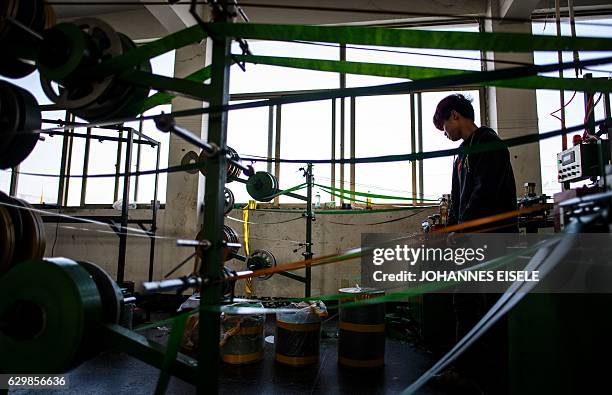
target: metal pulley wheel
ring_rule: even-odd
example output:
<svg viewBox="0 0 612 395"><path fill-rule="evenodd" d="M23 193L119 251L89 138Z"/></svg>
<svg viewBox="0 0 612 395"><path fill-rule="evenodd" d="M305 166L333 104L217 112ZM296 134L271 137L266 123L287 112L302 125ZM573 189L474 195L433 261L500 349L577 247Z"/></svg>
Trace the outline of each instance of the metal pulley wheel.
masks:
<svg viewBox="0 0 612 395"><path fill-rule="evenodd" d="M25 77L37 68L23 59L35 59L38 44L37 39L8 20L10 17L31 30L40 33L46 28L52 26L55 22L55 15L51 6L42 0L3 0L0 4L0 47L5 51L0 60L0 75L15 79Z"/></svg>
<svg viewBox="0 0 612 395"><path fill-rule="evenodd" d="M140 104L148 95L149 91L147 87L136 86L122 81L114 74L101 79L88 78L87 70L109 59L123 54L135 48L134 42L123 34L117 32L103 21L93 18L84 18L71 23L62 23L44 32L43 47L37 60L41 76L41 85L44 92L57 108L69 110L76 115L89 121L134 116L141 112ZM133 68L138 71L151 72L151 63L147 60Z"/></svg>
<svg viewBox="0 0 612 395"><path fill-rule="evenodd" d="M273 199L275 194L278 193L278 182L275 176L267 172L259 171L249 177L246 187L248 194L254 199L261 202L267 202Z"/></svg>
<svg viewBox="0 0 612 395"><path fill-rule="evenodd" d="M22 162L33 150L38 140L39 135L31 131L40 129L41 125L41 112L37 102L33 95L27 91L8 82L0 80L0 169L5 169L16 166Z"/></svg>
<svg viewBox="0 0 612 395"><path fill-rule="evenodd" d="M97 353L100 347L100 331L102 324L102 303L96 284L87 271L73 261L65 258L57 258L52 261L47 261L36 259L25 262L17 266L0 278L0 371L7 373L30 373L49 374L66 372Z"/></svg>
<svg viewBox="0 0 612 395"><path fill-rule="evenodd" d="M193 165L199 162L199 158L198 154L194 151L188 151L183 157L181 160L181 166ZM198 169L196 168L192 168L194 169L185 170L186 172L190 174L194 174L198 173Z"/></svg>
<svg viewBox="0 0 612 395"><path fill-rule="evenodd" d="M86 270L92 277L100 294L103 312L103 319L104 323L112 323L116 324L120 322L120 318L123 305L123 293L118 285L110 276L106 271L99 266L93 263L85 261L79 261L78 264Z"/></svg>
<svg viewBox="0 0 612 395"><path fill-rule="evenodd" d="M239 177L242 171L241 169L230 162L227 162L227 171L226 184L231 182ZM199 156L199 163L201 164L200 171L202 175L206 176L206 165L208 158L204 150L202 150ZM227 148L228 154L228 158L238 162L240 161L240 157L236 151L232 148L228 146Z"/></svg>
<svg viewBox="0 0 612 395"><path fill-rule="evenodd" d="M240 241L237 234L233 229L226 225L224 225L223 230L223 241L227 243L239 243ZM225 247L223 255L224 257L224 261L227 261L233 258L233 254L235 254L239 251L239 247ZM198 258L203 259L204 255L205 248L198 246L196 249L196 254ZM198 232L195 239L199 241L205 240L204 233L203 229Z"/></svg>
<svg viewBox="0 0 612 395"><path fill-rule="evenodd" d="M277 263L276 259L272 253L266 250L261 249L257 249L250 254L246 261L246 265L248 269L254 271L275 267ZM272 277L273 273L261 276L257 276L256 278L262 280L266 280Z"/></svg>
<svg viewBox="0 0 612 395"><path fill-rule="evenodd" d="M32 211L33 207L23 200L12 197L10 199L13 204L20 207L19 211L22 225L22 233L21 238L16 240L16 244L12 267L21 262L36 258L43 258L46 246L46 235L42 219L38 213Z"/></svg>
<svg viewBox="0 0 612 395"><path fill-rule="evenodd" d="M225 187L224 190L224 214L227 215L231 212L234 207L235 202L235 198L233 192L229 189Z"/></svg>
<svg viewBox="0 0 612 395"><path fill-rule="evenodd" d="M0 206L0 275L9 270L11 266L14 253L15 241L14 229L10 213L2 206Z"/></svg>

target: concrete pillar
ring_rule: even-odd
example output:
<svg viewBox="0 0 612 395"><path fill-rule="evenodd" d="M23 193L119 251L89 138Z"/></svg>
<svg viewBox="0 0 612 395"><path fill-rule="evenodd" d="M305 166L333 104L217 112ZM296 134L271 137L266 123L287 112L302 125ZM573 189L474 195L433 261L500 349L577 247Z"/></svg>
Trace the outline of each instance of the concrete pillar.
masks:
<svg viewBox="0 0 612 395"><path fill-rule="evenodd" d="M505 139L538 132L537 103L536 90L529 90L491 87L487 89L488 118L490 126L498 132L501 138ZM542 188L539 144L530 144L509 149L517 187L517 194L522 194L524 182L535 182L537 186L537 193L541 193ZM531 23L512 23L493 21L487 21L486 26L486 32L502 32L531 33ZM487 54L487 59L497 61L511 61L529 63L533 63L533 53L508 53L495 52ZM517 66L488 61L487 66L488 70Z"/></svg>
<svg viewBox="0 0 612 395"><path fill-rule="evenodd" d="M199 227L197 219L199 174L192 174L185 172L168 173L165 219L164 229L177 237L194 238ZM175 60L175 77L181 78L204 67L205 51L205 44L194 44L176 51ZM180 165L183 158L190 150L199 155L201 149L172 134L169 141L169 166ZM203 116L197 116L176 118L178 124L198 135L202 135L203 125ZM180 97L176 97L172 102L172 112L196 107L203 104L197 101Z"/></svg>

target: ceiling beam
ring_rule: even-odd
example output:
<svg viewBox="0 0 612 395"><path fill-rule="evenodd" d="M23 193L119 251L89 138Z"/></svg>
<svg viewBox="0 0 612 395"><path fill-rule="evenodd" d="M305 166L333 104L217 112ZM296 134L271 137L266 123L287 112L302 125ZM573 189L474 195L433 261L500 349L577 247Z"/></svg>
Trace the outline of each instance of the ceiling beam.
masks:
<svg viewBox="0 0 612 395"><path fill-rule="evenodd" d="M510 18L525 19L529 19L532 13L540 2L540 0L499 0L499 14L501 18Z"/></svg>

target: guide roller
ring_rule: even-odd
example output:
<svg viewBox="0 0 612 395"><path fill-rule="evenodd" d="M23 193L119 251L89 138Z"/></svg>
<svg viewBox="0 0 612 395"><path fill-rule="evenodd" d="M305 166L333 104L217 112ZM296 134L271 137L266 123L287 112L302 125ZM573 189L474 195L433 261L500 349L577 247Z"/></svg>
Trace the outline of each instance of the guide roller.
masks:
<svg viewBox="0 0 612 395"><path fill-rule="evenodd" d="M231 212L234 207L235 202L235 198L233 193L230 189L226 188L224 188L224 214L227 215Z"/></svg>
<svg viewBox="0 0 612 395"><path fill-rule="evenodd" d="M17 166L32 152L38 140L39 135L30 131L40 129L41 128L41 112L37 102L33 95L27 91L9 82L0 80L0 169L5 169Z"/></svg>
<svg viewBox="0 0 612 395"><path fill-rule="evenodd" d="M0 4L0 47L5 51L0 59L0 75L15 79L24 77L32 73L37 68L27 61L34 58L36 49L39 43L35 37L9 20L9 18L36 33L41 33L44 29L55 25L55 14L52 7L43 0L3 0Z"/></svg>
<svg viewBox="0 0 612 395"><path fill-rule="evenodd" d="M140 103L148 96L149 88L137 86L121 81L117 75L111 75L101 79L89 78L88 70L108 59L119 56L135 48L134 42L124 34L116 32L112 27L100 20L93 18L84 18L71 23L61 23L43 33L44 40L37 61L37 65L40 71L42 89L47 96L58 108L67 109L79 117L93 122L104 119L136 116L140 111ZM151 72L150 61L145 60L133 69L137 71Z"/></svg>
<svg viewBox="0 0 612 395"><path fill-rule="evenodd" d="M95 283L87 271L74 261L63 258L57 258L50 261L35 259L20 264L0 278L0 369L5 373L37 373L46 374L66 372L97 352L100 343L98 333L102 320L102 301Z"/></svg>
<svg viewBox="0 0 612 395"><path fill-rule="evenodd" d="M249 177L246 188L250 196L254 199L261 202L267 202L273 199L278 192L279 191L278 182L275 176L267 172L259 171Z"/></svg>
<svg viewBox="0 0 612 395"><path fill-rule="evenodd" d="M254 271L275 267L277 263L275 256L270 252L266 250L262 249L257 249L248 256L246 261L246 265L249 270ZM266 280L272 277L273 273L270 274L256 277L258 279L262 280Z"/></svg>
<svg viewBox="0 0 612 395"><path fill-rule="evenodd" d="M227 168L227 177L226 181L227 183L231 182L239 177L242 172L240 168L228 161ZM199 156L199 163L201 164L200 171L202 175L206 176L206 165L208 158L205 151L203 149ZM228 154L229 159L234 160L237 162L240 162L240 157L236 151L232 148L228 146L227 148Z"/></svg>

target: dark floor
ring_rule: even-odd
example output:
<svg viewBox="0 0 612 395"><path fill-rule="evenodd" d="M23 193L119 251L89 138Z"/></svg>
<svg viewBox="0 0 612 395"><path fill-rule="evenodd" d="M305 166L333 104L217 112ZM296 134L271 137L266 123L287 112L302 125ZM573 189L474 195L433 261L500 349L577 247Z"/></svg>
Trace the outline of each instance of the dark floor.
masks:
<svg viewBox="0 0 612 395"><path fill-rule="evenodd" d="M321 340L320 357L319 364L308 368L291 368L274 362L274 344L265 343L265 359L260 363L239 367L221 364L220 393L236 395L263 394L277 395L292 394L394 394L401 392L435 362L433 357L408 343L390 339L386 341L385 368L378 372L350 371L339 368L337 362L337 339L333 336L336 323L333 319L324 326L332 336ZM68 374L70 389L66 391L44 391L53 394L153 394L160 371L124 353L108 352L83 364ZM176 378L171 379L167 394L186 394L195 393L195 387ZM165 337L165 331L150 332L148 336L157 341ZM425 386L419 394L442 394ZM274 327L269 322L266 326L266 335L274 335ZM12 391L11 394L27 394L41 391Z"/></svg>

